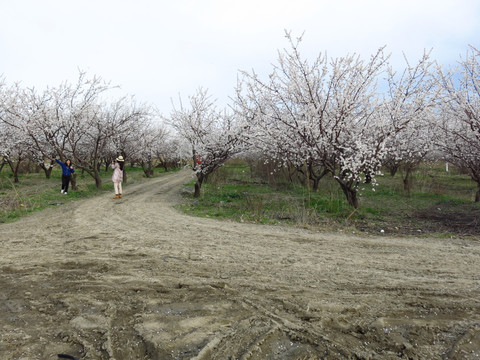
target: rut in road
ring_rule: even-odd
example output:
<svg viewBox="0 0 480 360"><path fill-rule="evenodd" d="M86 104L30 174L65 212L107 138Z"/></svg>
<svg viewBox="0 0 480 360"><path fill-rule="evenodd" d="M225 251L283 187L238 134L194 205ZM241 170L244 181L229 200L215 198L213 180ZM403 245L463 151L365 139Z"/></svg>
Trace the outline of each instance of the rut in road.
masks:
<svg viewBox="0 0 480 360"><path fill-rule="evenodd" d="M0 285L1 359L53 359L57 353L71 354L82 359L323 359L473 358L480 356L480 245L476 239L444 239L367 237L309 231L302 229L223 222L186 216L172 207L180 200L179 191L192 174L185 170L126 187L122 199L113 200L110 194L65 205L34 214L14 223L0 225L1 276Z"/></svg>

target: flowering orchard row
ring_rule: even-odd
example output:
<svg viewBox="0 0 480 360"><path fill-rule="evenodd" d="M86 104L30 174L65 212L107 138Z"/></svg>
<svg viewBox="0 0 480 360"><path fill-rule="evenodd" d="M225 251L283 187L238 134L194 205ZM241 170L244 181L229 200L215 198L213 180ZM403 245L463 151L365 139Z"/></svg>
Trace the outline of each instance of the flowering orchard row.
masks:
<svg viewBox="0 0 480 360"><path fill-rule="evenodd" d="M354 55L331 59L321 53L313 62L303 58L299 50L301 39L294 40L287 34L291 49L280 53L270 75L264 78L253 72L242 72L229 111L217 110L203 89L189 98L189 106L173 110L169 119L179 132L191 144L194 154L203 160L195 164L197 176L197 194L204 178L230 157L240 153L246 156L272 161L280 166L293 165L303 172L305 168L315 190L322 177L328 174L334 176L351 206L358 207L357 191L360 183L369 182L375 185L375 177L383 167L394 173L401 165L405 170L404 186L409 190L409 176L422 159L428 158L445 160L467 170L479 187L475 200L480 201L480 52L471 46L465 59L460 59L458 68L446 72L426 53L414 65L406 61L402 72L394 72L383 48L366 60Z"/></svg>
<svg viewBox="0 0 480 360"><path fill-rule="evenodd" d="M9 161L19 161L23 156L43 160L52 156L69 157L98 181L98 165L101 160L111 158L119 154L143 164L151 165L154 159L193 159L193 168L197 177L195 196L199 195L202 184L207 176L232 157L238 155L273 161L279 166L292 165L307 171L315 189L323 175L332 175L343 191L351 206L359 207L357 192L360 182L371 182L374 186L380 169L388 168L393 174L400 165L407 169L404 181L407 188L410 173L425 158L442 159L467 170L479 187L475 200L480 201L480 51L470 46L465 58L460 58L458 68L445 71L426 53L414 64L406 62L403 71L393 71L383 47L366 60L356 55L334 58L321 54L311 61L302 57L300 51L301 39L294 39L287 33L290 49L281 52L269 76L263 77L254 72L241 72L234 97L227 109L219 108L205 90L200 88L185 104L174 105L168 116L156 116L149 107L127 98L108 102L101 99L110 87L96 78L89 80L82 73L76 85L65 84L38 94L33 90L3 84L0 98L1 154Z"/></svg>
<svg viewBox="0 0 480 360"><path fill-rule="evenodd" d="M131 97L110 100L106 100L112 87L98 78L89 79L81 72L76 84L63 83L57 87L49 88L42 92L31 89L22 88L18 83L8 87L4 82L0 82L0 156L11 168L18 182L17 174L20 164L27 159L34 161L43 168L48 177L56 157L63 159L71 159L76 167L82 169L94 178L97 186L101 188L101 180L99 172L102 163L108 163L117 156L121 155L128 160L142 165L147 176L153 172L154 160L160 159L166 164L176 161L179 155L178 144L169 134L165 126L155 120L155 113L147 104L139 104Z"/></svg>

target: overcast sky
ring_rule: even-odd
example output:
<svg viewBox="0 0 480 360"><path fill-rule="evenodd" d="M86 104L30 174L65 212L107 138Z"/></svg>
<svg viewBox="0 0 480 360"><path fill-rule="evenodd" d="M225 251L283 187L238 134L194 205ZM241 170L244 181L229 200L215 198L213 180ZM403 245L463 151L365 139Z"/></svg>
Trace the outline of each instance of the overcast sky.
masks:
<svg viewBox="0 0 480 360"><path fill-rule="evenodd" d="M41 88L56 86L65 80L75 83L79 69L86 71L89 77L96 75L121 87L122 94L133 94L139 101L153 104L166 116L171 110L171 99L185 98L199 87L207 88L213 97L226 104L233 91L239 70L255 70L263 75L269 73L277 58L277 51L289 46L283 34L286 28L296 35L304 34L301 50L305 57L312 58L324 50L332 57L356 52L367 58L384 44L395 66L402 66L402 51L412 62L419 59L425 49L433 49L432 56L443 65L453 65L466 51L469 44L480 49L480 0L226 0L0 0L0 71L9 83L20 81L24 86Z"/></svg>

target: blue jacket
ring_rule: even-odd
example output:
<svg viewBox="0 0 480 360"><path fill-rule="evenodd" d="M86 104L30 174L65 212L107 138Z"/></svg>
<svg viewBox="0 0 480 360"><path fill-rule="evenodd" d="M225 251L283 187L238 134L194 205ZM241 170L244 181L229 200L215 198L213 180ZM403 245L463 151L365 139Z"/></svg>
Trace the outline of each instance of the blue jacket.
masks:
<svg viewBox="0 0 480 360"><path fill-rule="evenodd" d="M72 176L70 175L76 171L72 168L70 168L64 163L56 159L56 162L61 165L62 169L62 174L68 176Z"/></svg>

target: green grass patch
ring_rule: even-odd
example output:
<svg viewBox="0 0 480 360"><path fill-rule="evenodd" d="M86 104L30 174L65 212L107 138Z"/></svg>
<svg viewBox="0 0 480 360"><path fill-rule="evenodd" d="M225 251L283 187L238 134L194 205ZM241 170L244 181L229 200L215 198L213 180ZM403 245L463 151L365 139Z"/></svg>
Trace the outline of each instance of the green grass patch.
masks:
<svg viewBox="0 0 480 360"><path fill-rule="evenodd" d="M452 168L447 173L443 164L423 165L412 177L412 186L409 193L403 187L402 173L395 176L386 175L378 177L378 185L374 188L368 184L362 184L358 189L360 206L357 210L350 207L336 181L330 176L324 177L320 182L319 190L315 192L303 185L289 181L278 176L272 181L258 177L247 163L237 160L232 164L228 163L209 177L208 182L202 186L202 196L196 200L189 195L180 207L187 213L197 216L265 224L282 224L334 231L345 229L381 234L398 234L451 236L444 234L473 235L480 234L480 228L476 229L459 223L450 223L448 217L452 218L452 214L459 218L464 214L480 213L480 205L473 202L477 185L467 176L459 173ZM185 186L193 187L193 182Z"/></svg>

